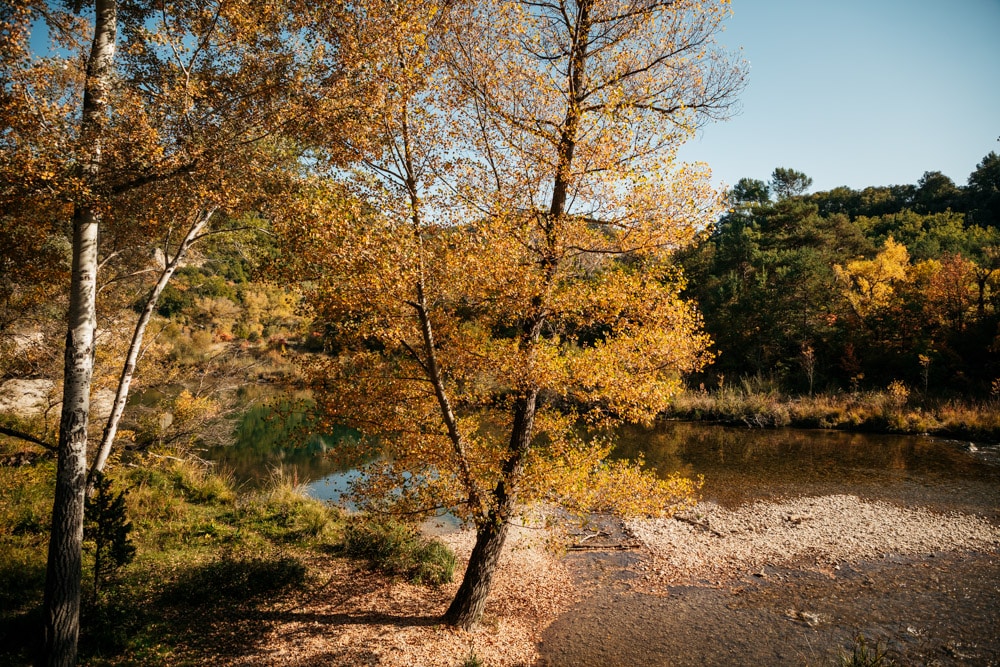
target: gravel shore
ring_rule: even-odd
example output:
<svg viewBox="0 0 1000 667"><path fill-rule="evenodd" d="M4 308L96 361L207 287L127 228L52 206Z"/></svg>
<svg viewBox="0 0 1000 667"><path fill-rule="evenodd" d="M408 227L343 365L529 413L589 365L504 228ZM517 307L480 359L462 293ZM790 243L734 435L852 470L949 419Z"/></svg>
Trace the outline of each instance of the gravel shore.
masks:
<svg viewBox="0 0 1000 667"><path fill-rule="evenodd" d="M648 550L648 559L640 566L650 586L684 583L715 582L752 572L766 566L797 566L831 568L840 564L879 559L889 555L930 555L936 552L993 551L1000 549L1000 528L981 517L957 513L942 514L919 508L906 508L879 501L864 500L852 495L828 495L813 497L802 497L779 502L758 502L728 509L712 504L703 504L691 511L672 519L638 520L628 522L627 528Z"/></svg>
<svg viewBox="0 0 1000 667"><path fill-rule="evenodd" d="M651 597L673 586L716 594L729 583L775 571L830 574L862 562L885 562L899 556L955 558L972 551L991 557L1000 551L1000 527L983 517L958 513L940 513L845 495L825 495L773 502L759 502L730 509L707 503L674 519L628 521L621 540L634 547L618 565L597 554L590 562L598 563L604 574L572 566L582 561L548 549L546 530L513 528L481 627L471 632L451 630L438 622L462 579L458 570L454 584L434 589L388 579L341 559L319 559L312 567L326 583L297 602L284 601L242 630L231 625L206 631L230 635L237 631L244 640L236 649L221 644L178 657L221 665L357 665L457 667L473 655L491 667L543 665L539 646L545 632L558 618L560 627L593 634L583 621L590 596L601 587L600 576L620 577L609 571L632 561L624 605L595 612L597 628L606 626L609 612L621 617L629 600L669 600L677 596ZM466 531L441 535L456 551L460 565L468 558L475 535ZM574 639L569 664L586 665L588 646ZM623 649L608 642L603 647L620 656ZM730 613L728 603L719 606L722 622ZM783 616L765 623L788 623ZM575 613L583 614L573 628Z"/></svg>

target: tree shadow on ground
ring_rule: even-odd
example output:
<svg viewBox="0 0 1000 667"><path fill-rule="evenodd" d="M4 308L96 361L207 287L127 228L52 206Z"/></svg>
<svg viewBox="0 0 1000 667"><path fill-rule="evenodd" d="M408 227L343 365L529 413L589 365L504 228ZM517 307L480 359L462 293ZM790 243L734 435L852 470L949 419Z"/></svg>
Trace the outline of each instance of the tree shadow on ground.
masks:
<svg viewBox="0 0 1000 667"><path fill-rule="evenodd" d="M185 571L162 590L145 612L141 630L123 645L118 643L118 653L141 659L145 644L169 647L169 662L218 665L245 662L248 658L257 663L281 647L330 642L349 627L428 627L441 623L439 614L427 614L428 608L444 610L448 596L428 588L430 607L420 603L390 603L396 581L344 559L323 558L309 565L290 557L278 557L268 560L230 561L222 560ZM363 664L366 647L356 645L313 652L330 658L308 657L303 664ZM284 664L301 664L294 656L283 655L272 660Z"/></svg>

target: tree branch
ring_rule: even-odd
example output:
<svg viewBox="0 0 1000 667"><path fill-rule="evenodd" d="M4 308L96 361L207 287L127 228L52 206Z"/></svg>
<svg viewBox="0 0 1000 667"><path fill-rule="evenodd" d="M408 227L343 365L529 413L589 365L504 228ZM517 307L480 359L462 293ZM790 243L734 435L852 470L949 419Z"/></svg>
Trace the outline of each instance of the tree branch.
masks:
<svg viewBox="0 0 1000 667"><path fill-rule="evenodd" d="M57 446L51 443L47 442L29 434L13 429L4 426L0 426L0 434L20 439L43 447L50 451L57 451Z"/></svg>

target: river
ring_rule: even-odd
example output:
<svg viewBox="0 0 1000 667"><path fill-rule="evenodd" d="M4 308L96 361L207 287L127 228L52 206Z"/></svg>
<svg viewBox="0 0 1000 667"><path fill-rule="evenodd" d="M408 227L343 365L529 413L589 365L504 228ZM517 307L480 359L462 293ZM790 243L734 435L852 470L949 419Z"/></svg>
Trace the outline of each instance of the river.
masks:
<svg viewBox="0 0 1000 667"><path fill-rule="evenodd" d="M950 551L905 557L888 553L880 559L843 563L834 568L818 568L809 563L769 566L729 581L673 586L652 595L642 587L637 555L614 553L570 555L580 583L590 593L542 633L541 654L550 667L661 665L835 665L854 652L859 634L866 638L868 648L884 650L894 662L857 664L933 665L1000 665L1000 559L995 549L986 552ZM761 431L690 423L668 423L651 430L627 429L622 434L618 454L632 456L642 453L658 471L704 475L703 501L732 508L762 501L847 494L906 508L925 508L946 517L958 513L980 517L1000 525L1000 469L996 448L926 437L860 434L802 430Z"/></svg>

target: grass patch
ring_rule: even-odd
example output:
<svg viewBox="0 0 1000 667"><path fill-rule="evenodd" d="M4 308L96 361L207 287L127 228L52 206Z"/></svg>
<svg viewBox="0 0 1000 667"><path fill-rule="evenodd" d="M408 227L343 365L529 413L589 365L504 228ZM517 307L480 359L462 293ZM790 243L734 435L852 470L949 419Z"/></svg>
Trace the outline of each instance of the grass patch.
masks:
<svg viewBox="0 0 1000 667"><path fill-rule="evenodd" d="M170 456L135 458L109 472L114 493L124 492L136 550L135 561L115 572L96 594L93 589L94 546L85 545L81 621L80 665L142 664L147 665L184 663L177 648L213 641L205 630L252 617L258 607L297 590L308 582L307 556L320 546L331 550L343 532L339 512L298 493L294 487L279 479L262 491L236 493L231 479L196 461ZM0 468L0 589L0 664L30 665L39 635L55 462L42 459L30 466Z"/></svg>
<svg viewBox="0 0 1000 667"><path fill-rule="evenodd" d="M265 489L236 491L229 476L217 474L210 466L176 453L132 457L108 471L112 494L124 494L136 552L134 561L110 574L97 592L93 587L94 545L85 546L79 664L92 666L133 664L152 665L197 664L193 656L213 653L221 641L238 655L251 655L266 634L268 606L300 591L314 580L307 563L324 553L359 558L390 575L435 586L453 580L455 556L441 541L423 539L413 525L359 518L345 519L338 510L303 495L293 479L276 471ZM0 664L31 665L39 641L49 519L55 466L53 460L37 459L32 465L0 467L0 607Z"/></svg>
<svg viewBox="0 0 1000 667"><path fill-rule="evenodd" d="M53 481L55 477L55 462L50 459L38 459L35 464L23 466L0 466L0 588L0 664L29 664L31 657L31 641L37 636L41 618L39 611L43 596L48 535L51 512ZM6 456L19 450L0 448L0 456Z"/></svg>
<svg viewBox="0 0 1000 667"><path fill-rule="evenodd" d="M902 383L894 382L884 390L847 392L809 396L793 396L782 393L776 387L744 382L742 386L726 386L713 391L695 391L684 393L675 399L668 416L682 419L715 421L758 428L770 428L787 426L911 434L929 434L990 442L1000 442L1000 398L981 402L916 398Z"/></svg>
<svg viewBox="0 0 1000 667"><path fill-rule="evenodd" d="M455 555L442 541L423 538L414 526L390 519L376 520L364 517L359 517L348 524L344 534L344 552L349 556L365 560L374 568L394 576L402 576L414 583L441 585L452 581L455 567Z"/></svg>
<svg viewBox="0 0 1000 667"><path fill-rule="evenodd" d="M264 489L249 494L242 502L237 504L236 514L239 522L249 526L271 540L290 542L317 543L335 538L340 534L341 518L338 510L320 501L304 495L301 488L279 468L272 472L270 482Z"/></svg>

